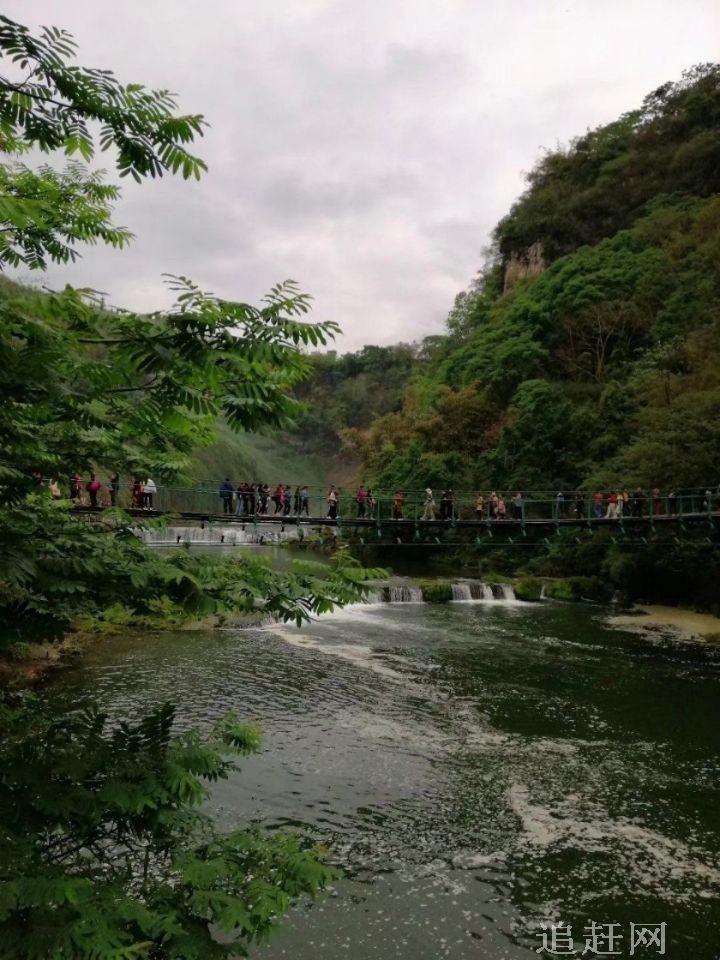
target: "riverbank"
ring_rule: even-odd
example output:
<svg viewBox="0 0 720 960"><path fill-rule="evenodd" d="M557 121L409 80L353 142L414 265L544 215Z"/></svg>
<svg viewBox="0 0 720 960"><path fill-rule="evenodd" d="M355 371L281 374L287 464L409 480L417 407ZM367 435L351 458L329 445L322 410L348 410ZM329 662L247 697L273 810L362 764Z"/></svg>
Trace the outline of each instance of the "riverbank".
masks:
<svg viewBox="0 0 720 960"><path fill-rule="evenodd" d="M643 633L672 632L682 639L720 643L720 618L708 613L702 613L687 609L660 605L640 605L630 613L612 616L608 620L609 626L629 630L636 630Z"/></svg>

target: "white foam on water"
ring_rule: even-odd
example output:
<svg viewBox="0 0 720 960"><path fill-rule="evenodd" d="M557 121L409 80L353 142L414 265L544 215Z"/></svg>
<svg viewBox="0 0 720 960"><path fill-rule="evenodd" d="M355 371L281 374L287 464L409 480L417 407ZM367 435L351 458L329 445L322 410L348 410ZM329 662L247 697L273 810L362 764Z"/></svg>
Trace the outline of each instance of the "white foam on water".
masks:
<svg viewBox="0 0 720 960"><path fill-rule="evenodd" d="M635 880L637 890L654 890L660 885L666 887L678 882L691 883L693 890L686 889L680 892L678 899L687 899L695 895L697 884L711 884L720 890L720 870L703 861L684 841L673 839L625 818L585 819L577 808L581 798L574 794L552 809L530 801L530 789L522 783L514 783L508 790L509 806L522 823L523 835L520 843L541 848L553 846L578 848L586 852L606 854L614 850L622 857L625 868Z"/></svg>

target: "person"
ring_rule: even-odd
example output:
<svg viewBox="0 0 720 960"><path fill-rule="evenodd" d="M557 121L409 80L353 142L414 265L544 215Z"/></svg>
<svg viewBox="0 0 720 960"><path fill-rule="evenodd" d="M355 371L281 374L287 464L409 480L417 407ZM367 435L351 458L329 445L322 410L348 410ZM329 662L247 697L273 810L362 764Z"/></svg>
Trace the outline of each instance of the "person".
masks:
<svg viewBox="0 0 720 960"><path fill-rule="evenodd" d="M263 515L267 515L268 501L270 498L270 489L268 484L264 483L259 489L259 513Z"/></svg>
<svg viewBox="0 0 720 960"><path fill-rule="evenodd" d="M604 494L602 490L598 490L594 495L593 500L593 513L596 518L601 518L603 514L604 498Z"/></svg>
<svg viewBox="0 0 720 960"><path fill-rule="evenodd" d="M709 488L705 490L703 505L703 510L710 512L712 511L713 499L712 491Z"/></svg>
<svg viewBox="0 0 720 960"><path fill-rule="evenodd" d="M56 478L51 478L48 489L51 497L54 500L58 500L62 499L62 495L58 481Z"/></svg>
<svg viewBox="0 0 720 960"><path fill-rule="evenodd" d="M292 489L290 485L286 484L283 491L283 515L286 516L290 515L291 510L292 506Z"/></svg>
<svg viewBox="0 0 720 960"><path fill-rule="evenodd" d="M497 519L498 497L497 493L493 490L490 495L489 506L489 518L493 520Z"/></svg>
<svg viewBox="0 0 720 960"><path fill-rule="evenodd" d="M557 519L563 519L565 515L565 497L563 491L558 491L556 498L556 513Z"/></svg>
<svg viewBox="0 0 720 960"><path fill-rule="evenodd" d="M609 493L607 510L605 515L607 519L617 519L618 515L618 498L617 494L614 490Z"/></svg>
<svg viewBox="0 0 720 960"><path fill-rule="evenodd" d="M447 499L448 507L447 515L447 519L454 520L456 515L455 511L456 499L454 492L451 487L448 491Z"/></svg>
<svg viewBox="0 0 720 960"><path fill-rule="evenodd" d="M435 519L434 508L435 504L432 489L427 487L425 491L424 509L421 520L425 521L426 520L434 521Z"/></svg>
<svg viewBox="0 0 720 960"><path fill-rule="evenodd" d="M667 500L668 502L668 511L669 515L675 515L677 512L677 496L673 487L668 494Z"/></svg>
<svg viewBox="0 0 720 960"><path fill-rule="evenodd" d="M303 485L300 489L299 493L300 501L300 506L299 515L303 513L307 516L309 516L309 491L307 485Z"/></svg>
<svg viewBox="0 0 720 960"><path fill-rule="evenodd" d="M498 520L506 520L506 503L504 497L501 492L498 496L497 505L497 509L496 514Z"/></svg>
<svg viewBox="0 0 720 960"><path fill-rule="evenodd" d="M148 476L145 480L143 494L144 505L145 509L153 510L153 500L154 496L157 492L157 487L153 479Z"/></svg>
<svg viewBox="0 0 720 960"><path fill-rule="evenodd" d="M482 493L478 493L476 497L475 505L476 519L480 522L483 518L485 502L484 497Z"/></svg>
<svg viewBox="0 0 720 960"><path fill-rule="evenodd" d="M272 496L272 500L275 505L274 515L282 513L284 504L284 490L282 484L278 484Z"/></svg>
<svg viewBox="0 0 720 960"><path fill-rule="evenodd" d="M582 491L578 490L575 496L575 503L574 507L575 515L577 519L582 519L585 513L584 498Z"/></svg>
<svg viewBox="0 0 720 960"><path fill-rule="evenodd" d="M653 488L653 509L656 516L663 514L663 507L661 494L659 488Z"/></svg>
<svg viewBox="0 0 720 960"><path fill-rule="evenodd" d="M361 484L356 494L357 514L358 519L365 517L367 496L364 484Z"/></svg>
<svg viewBox="0 0 720 960"><path fill-rule="evenodd" d="M400 489L396 489L393 498L393 519L398 520L404 520L404 497L405 499L404 491Z"/></svg>
<svg viewBox="0 0 720 960"><path fill-rule="evenodd" d="M515 495L512 500L513 515L515 520L522 520L523 512L523 500L521 492L519 490Z"/></svg>
<svg viewBox="0 0 720 960"><path fill-rule="evenodd" d="M70 477L69 491L71 501L79 501L81 493L82 479L79 473L77 471Z"/></svg>
<svg viewBox="0 0 720 960"><path fill-rule="evenodd" d="M130 488L132 506L137 509L142 509L144 501L144 493L142 481L136 476L131 483Z"/></svg>
<svg viewBox="0 0 720 960"><path fill-rule="evenodd" d="M630 508L630 496L627 488L624 488L618 503L620 515L630 516L631 511Z"/></svg>
<svg viewBox="0 0 720 960"><path fill-rule="evenodd" d="M109 482L110 501L112 506L117 506L120 487L120 480L118 472L113 472L110 477Z"/></svg>
<svg viewBox="0 0 720 960"><path fill-rule="evenodd" d="M337 513L338 495L335 486L331 485L327 495L328 511L327 518L333 520L337 520Z"/></svg>
<svg viewBox="0 0 720 960"><path fill-rule="evenodd" d="M440 507L439 516L440 520L450 519L450 511L449 490L445 489L442 493L440 499Z"/></svg>
<svg viewBox="0 0 720 960"><path fill-rule="evenodd" d="M98 493L101 487L101 483L97 479L94 473L91 473L90 478L86 485L86 490L89 494L90 504L91 507L96 508L98 505L97 501Z"/></svg>
<svg viewBox="0 0 720 960"><path fill-rule="evenodd" d="M248 512L250 516L255 516L257 511L257 498L258 484L254 483L248 484L248 494L247 498Z"/></svg>
<svg viewBox="0 0 720 960"><path fill-rule="evenodd" d="M298 485L295 489L293 497L293 507L295 515L299 516L301 512L301 505L300 486Z"/></svg>
<svg viewBox="0 0 720 960"><path fill-rule="evenodd" d="M642 489L639 485L633 493L632 502L632 513L633 517L639 518L642 516L643 508L643 502L644 494Z"/></svg>
<svg viewBox="0 0 720 960"><path fill-rule="evenodd" d="M377 500L374 495L371 489L368 489L367 494L367 502L369 515L370 519L374 519L377 509Z"/></svg>
<svg viewBox="0 0 720 960"><path fill-rule="evenodd" d="M219 496L222 500L223 504L223 514L232 514L232 505L234 489L230 479L226 477L224 481L221 484L219 490Z"/></svg>

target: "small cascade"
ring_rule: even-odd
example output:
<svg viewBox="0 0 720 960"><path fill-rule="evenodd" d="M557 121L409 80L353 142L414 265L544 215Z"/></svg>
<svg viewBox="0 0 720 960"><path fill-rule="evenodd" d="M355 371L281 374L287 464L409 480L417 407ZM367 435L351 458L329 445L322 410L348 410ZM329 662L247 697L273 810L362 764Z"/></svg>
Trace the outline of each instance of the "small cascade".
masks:
<svg viewBox="0 0 720 960"><path fill-rule="evenodd" d="M460 582L451 584L453 601L468 602L473 599L471 584L467 582Z"/></svg>
<svg viewBox="0 0 720 960"><path fill-rule="evenodd" d="M506 602L517 602L513 586L509 583L502 583L500 584L502 599Z"/></svg>
<svg viewBox="0 0 720 960"><path fill-rule="evenodd" d="M512 585L508 583L489 583L479 580L462 580L451 584L453 602L504 602L508 603L517 602Z"/></svg>
<svg viewBox="0 0 720 960"><path fill-rule="evenodd" d="M289 528L283 531L279 525L254 528L249 525L244 529L241 524L229 525L210 524L203 526L169 526L164 528L136 530L137 535L149 546L193 546L232 546L252 544L269 544L281 542L295 535L295 528Z"/></svg>
<svg viewBox="0 0 720 960"><path fill-rule="evenodd" d="M394 604L405 603L420 603L424 602L421 588L409 580L397 578L389 580L372 582L372 588L365 598L365 603L390 603Z"/></svg>
<svg viewBox="0 0 720 960"><path fill-rule="evenodd" d="M417 586L408 583L396 584L391 583L387 588L388 598L388 602L393 603L414 603L423 602L422 590Z"/></svg>

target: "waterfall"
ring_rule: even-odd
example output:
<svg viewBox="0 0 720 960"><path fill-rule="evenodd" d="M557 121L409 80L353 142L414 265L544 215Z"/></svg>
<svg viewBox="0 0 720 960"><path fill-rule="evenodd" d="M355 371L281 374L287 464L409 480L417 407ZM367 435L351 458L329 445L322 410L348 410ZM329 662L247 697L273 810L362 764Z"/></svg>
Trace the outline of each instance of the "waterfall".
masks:
<svg viewBox="0 0 720 960"><path fill-rule="evenodd" d="M515 595L514 590L512 585L508 583L501 583L500 586L502 595L502 599L506 602L517 602L517 599Z"/></svg>
<svg viewBox="0 0 720 960"><path fill-rule="evenodd" d="M391 583L388 587L388 599L390 603L412 603L423 602L423 598L421 589L415 585L406 583L400 584L395 584Z"/></svg>
<svg viewBox="0 0 720 960"><path fill-rule="evenodd" d="M473 599L470 584L466 582L454 583L451 585L453 601L469 602Z"/></svg>
<svg viewBox="0 0 720 960"><path fill-rule="evenodd" d="M170 526L162 528L135 530L136 534L147 544L153 546L178 546L182 545L225 546L281 542L296 535L295 527L283 531L279 525L266 526L255 528L249 523L243 529L241 524L207 524L203 526Z"/></svg>
<svg viewBox="0 0 720 960"><path fill-rule="evenodd" d="M486 601L495 599L493 591L492 586L483 582L479 582L480 591L479 598Z"/></svg>
<svg viewBox="0 0 720 960"><path fill-rule="evenodd" d="M423 603L423 598L421 588L408 579L394 578L390 580L376 581L371 582L373 589L368 593L365 599L365 603Z"/></svg>

